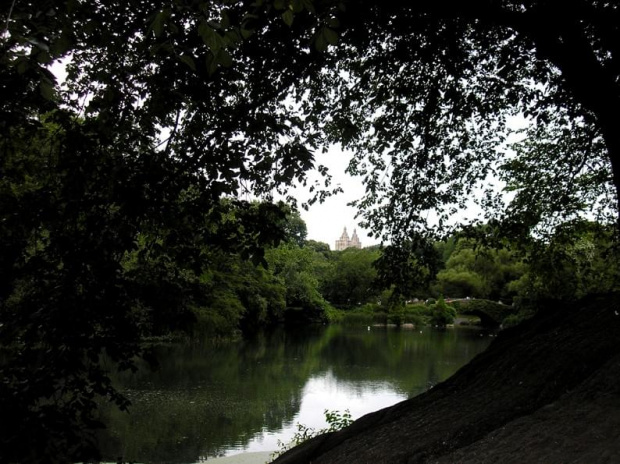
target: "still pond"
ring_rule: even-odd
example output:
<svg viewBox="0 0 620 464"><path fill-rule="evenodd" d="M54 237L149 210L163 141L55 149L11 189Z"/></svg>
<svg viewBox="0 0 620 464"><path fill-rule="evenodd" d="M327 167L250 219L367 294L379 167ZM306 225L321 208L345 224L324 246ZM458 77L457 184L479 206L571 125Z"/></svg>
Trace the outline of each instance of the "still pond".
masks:
<svg viewBox="0 0 620 464"><path fill-rule="evenodd" d="M318 429L325 427L324 410L349 410L354 419L373 411L419 394L446 378L488 346L493 335L474 328L435 329L355 328L332 325L294 330L283 330L261 335L252 339L219 345L190 343L157 346L156 351L160 366L154 373L144 366L136 374L124 373L117 376L115 381L133 404L128 414L106 407L103 413L107 429L100 434L100 448L108 461L190 463L203 462L212 457L254 451L270 451L278 449L278 441L287 442L295 434L297 422Z"/></svg>

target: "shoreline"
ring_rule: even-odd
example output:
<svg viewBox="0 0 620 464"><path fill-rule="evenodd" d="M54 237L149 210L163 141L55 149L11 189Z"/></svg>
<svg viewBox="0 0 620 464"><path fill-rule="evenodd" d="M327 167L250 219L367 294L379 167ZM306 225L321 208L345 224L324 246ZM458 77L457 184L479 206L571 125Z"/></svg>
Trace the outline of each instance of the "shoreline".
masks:
<svg viewBox="0 0 620 464"><path fill-rule="evenodd" d="M267 463L271 461L270 457L275 451L246 452L228 456L215 458L213 459L207 459L206 463L223 464L263 464Z"/></svg>

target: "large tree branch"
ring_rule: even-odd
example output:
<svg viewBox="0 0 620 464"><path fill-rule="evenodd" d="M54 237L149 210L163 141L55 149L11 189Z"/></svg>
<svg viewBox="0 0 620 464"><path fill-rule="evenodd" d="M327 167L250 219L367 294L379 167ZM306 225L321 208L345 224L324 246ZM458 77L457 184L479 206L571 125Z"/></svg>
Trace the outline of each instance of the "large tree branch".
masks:
<svg viewBox="0 0 620 464"><path fill-rule="evenodd" d="M615 66L605 65L597 56L586 34L583 20L573 16L573 18L558 20L552 23L545 21L544 17L532 18L513 24L516 30L528 36L534 43L540 57L547 60L559 69L567 87L572 93L577 101L588 111L595 116L606 143L612 168L613 180L617 193L620 192L620 112L620 88L615 74L612 70Z"/></svg>
<svg viewBox="0 0 620 464"><path fill-rule="evenodd" d="M540 58L559 68L567 88L584 109L594 115L605 140L612 169L613 181L617 192L620 212L620 111L620 87L617 27L614 20L618 17L610 12L594 8L591 3L577 0L534 2L522 10L508 9L497 0L481 0L469 2L446 0L442 2L427 2L420 8L426 13L442 18L481 22L491 26L507 27L532 41ZM592 47L595 40L601 45L601 53L607 52L604 61Z"/></svg>

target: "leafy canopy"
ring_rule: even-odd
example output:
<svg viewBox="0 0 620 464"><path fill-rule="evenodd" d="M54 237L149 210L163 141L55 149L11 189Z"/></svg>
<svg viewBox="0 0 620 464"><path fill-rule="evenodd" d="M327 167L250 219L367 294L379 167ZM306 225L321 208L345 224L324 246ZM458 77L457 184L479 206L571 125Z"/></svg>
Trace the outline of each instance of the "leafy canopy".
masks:
<svg viewBox="0 0 620 464"><path fill-rule="evenodd" d="M107 395L126 405L113 391L98 358L103 348L126 368L137 352L145 316L165 309L153 299L127 260L137 252L152 258L144 269L175 291L164 320L182 324L199 276L210 266L204 248L238 251L246 258L261 262L263 246L282 240L285 208L265 203L257 209L246 199L254 196L268 200L297 182L307 185L318 201L333 190L328 175L318 185L308 184L306 172L313 168L326 175L326 168L314 165L313 152L335 142L356 153L348 171L363 176L368 194L357 203L367 226L378 236L407 246L383 254L393 271L380 271L408 281L430 277L436 259L430 237L473 196L487 212L485 218L520 236L587 213L617 218L617 189L620 183L619 3L579 0L397 2L312 0L200 1L196 0L83 2L76 0L36 0L2 8L0 50L0 340L8 351L0 366L7 381L0 386L0 399L7 416L24 418L18 427L1 431L7 459L22 461L73 452L72 460L91 460L81 436L56 440L68 430L93 425L94 396ZM507 152L509 119L522 116L532 122L512 152ZM495 176L515 194L508 203L485 183ZM68 60L66 81L58 83L49 66L61 59ZM398 265L410 263L427 266L417 273Z"/></svg>

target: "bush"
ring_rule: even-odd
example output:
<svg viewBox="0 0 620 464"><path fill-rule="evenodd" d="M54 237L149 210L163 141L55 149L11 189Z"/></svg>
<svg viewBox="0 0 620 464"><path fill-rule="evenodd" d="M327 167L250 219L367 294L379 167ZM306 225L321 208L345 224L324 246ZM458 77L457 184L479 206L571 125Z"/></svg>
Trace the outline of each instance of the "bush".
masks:
<svg viewBox="0 0 620 464"><path fill-rule="evenodd" d="M372 304L368 304L353 310L335 310L338 316L334 317L328 316L330 322L334 322L354 326L366 326L376 324L382 325L391 324L395 324L399 326L407 323L419 326L428 324L431 318L432 309L423 304L407 305L396 305L388 308L384 305Z"/></svg>
<svg viewBox="0 0 620 464"><path fill-rule="evenodd" d="M404 311L394 311L396 312L389 313L388 316L388 323L390 324L394 324L397 326L401 326L404 322Z"/></svg>
<svg viewBox="0 0 620 464"><path fill-rule="evenodd" d="M338 323L343 322L346 316L346 312L342 310L334 308L333 306L327 305L325 309L325 314L326 318L329 323Z"/></svg>
<svg viewBox="0 0 620 464"><path fill-rule="evenodd" d="M338 431L350 425L353 421L349 410L345 410L341 415L339 411L330 411L326 409L324 411L325 419L329 427L318 430L314 429L302 424L297 423L297 431L289 443L284 443L279 440L278 441L279 450L275 451L270 457L270 461L274 460L285 452L314 437L325 433Z"/></svg>
<svg viewBox="0 0 620 464"><path fill-rule="evenodd" d="M501 324L503 328L515 326L519 324L523 321L532 317L536 313L530 308L521 309L517 314L513 314L508 316L504 318Z"/></svg>
<svg viewBox="0 0 620 464"><path fill-rule="evenodd" d="M457 315L456 310L452 306L448 305L441 296L437 301L432 307L431 322L432 324L440 327L444 327L449 324L453 324L455 319Z"/></svg>
<svg viewBox="0 0 620 464"><path fill-rule="evenodd" d="M343 316L340 322L346 325L369 325L374 322L373 317L373 313L357 310L352 311L343 311Z"/></svg>

